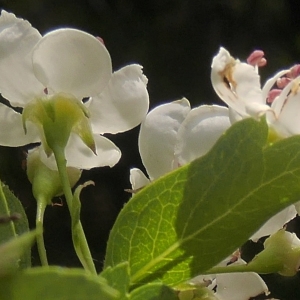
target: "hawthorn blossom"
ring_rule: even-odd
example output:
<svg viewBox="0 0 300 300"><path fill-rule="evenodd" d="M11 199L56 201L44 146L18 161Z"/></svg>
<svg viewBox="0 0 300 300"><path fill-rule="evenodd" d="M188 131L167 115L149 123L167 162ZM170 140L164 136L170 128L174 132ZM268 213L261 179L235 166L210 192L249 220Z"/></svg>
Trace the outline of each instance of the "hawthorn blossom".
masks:
<svg viewBox="0 0 300 300"><path fill-rule="evenodd" d="M231 111L231 120L233 121L248 117L258 117L266 114L267 121L271 129L275 131L279 138L291 136L300 133L300 95L299 91L300 77L300 65L296 65L288 69L282 70L266 81L265 85L261 88L260 78L258 71L258 67L264 66L266 63L263 52L256 50L251 54L246 62L242 62L238 59L234 59L227 50L221 47L218 54L213 59L211 68L211 79L213 87L218 95L229 107Z"/></svg>
<svg viewBox="0 0 300 300"><path fill-rule="evenodd" d="M266 62L263 51L254 51L249 57L247 62L242 62L238 59L234 59L227 50L221 47L218 54L214 57L212 62L211 77L212 84L217 94L229 107L231 123L251 116L255 118L265 115L274 139L286 137L300 133L300 95L299 90L300 76L299 78L300 70L299 64L293 67L279 72L269 79L261 89L260 78L258 72L258 67L264 66ZM251 238L255 241L264 236L270 235L283 227L288 222L295 217L297 213L296 209L299 205L292 205L281 211L265 223Z"/></svg>
<svg viewBox="0 0 300 300"><path fill-rule="evenodd" d="M216 93L229 107L235 111L242 117L250 117L248 116L259 117L271 109L265 102L262 91L260 87L260 78L257 73L256 68L249 64L241 62L231 57L228 51L221 47L219 52L213 59L211 68L211 81Z"/></svg>
<svg viewBox="0 0 300 300"><path fill-rule="evenodd" d="M203 105L191 110L189 101L185 98L179 100L158 106L148 113L145 119L141 124L139 136L139 149L142 160L150 179L153 180L207 153L217 140L230 125L227 108L215 105ZM138 189L147 184L150 180L138 169L132 169L130 179L134 190Z"/></svg>
<svg viewBox="0 0 300 300"><path fill-rule="evenodd" d="M18 18L13 14L2 10L0 18L0 94L9 101L9 105L0 104L0 145L15 147L41 141L49 157L50 153L47 149L47 143L42 131L46 129L41 116L48 108L48 117L55 119L58 113L62 114L62 119L66 121L75 116L65 107L59 110L66 103L73 103L79 107L80 116L75 121L67 140L66 151L67 164L74 167L87 169L98 166L112 166L117 163L121 155L120 150L108 139L101 134L124 132L138 125L144 118L148 110L149 101L146 87L148 79L143 75L141 66L136 64L128 65L113 74L110 56L104 44L95 37L80 30L65 28L52 31L43 36L25 20ZM54 138L61 138L59 133L53 133ZM22 112L26 112L26 116L22 116ZM53 116L50 115L53 108Z"/></svg>

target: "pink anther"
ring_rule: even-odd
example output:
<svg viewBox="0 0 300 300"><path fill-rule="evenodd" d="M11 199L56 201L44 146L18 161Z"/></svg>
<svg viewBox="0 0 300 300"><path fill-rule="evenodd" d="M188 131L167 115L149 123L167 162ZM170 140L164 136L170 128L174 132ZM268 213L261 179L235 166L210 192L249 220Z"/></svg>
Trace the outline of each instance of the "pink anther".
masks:
<svg viewBox="0 0 300 300"><path fill-rule="evenodd" d="M276 82L276 84L279 89L283 89L284 87L290 83L291 79L292 78L284 77L280 77L282 78L278 78Z"/></svg>
<svg viewBox="0 0 300 300"><path fill-rule="evenodd" d="M267 102L268 103L272 103L275 99L278 95L279 96L282 91L281 89L273 89L268 93Z"/></svg>
<svg viewBox="0 0 300 300"><path fill-rule="evenodd" d="M247 63L253 66L263 67L264 66L267 64L267 60L264 57L264 52L261 50L254 50L249 56L247 59Z"/></svg>
<svg viewBox="0 0 300 300"><path fill-rule="evenodd" d="M101 37L97 36L95 37L104 45L105 45L104 41Z"/></svg>

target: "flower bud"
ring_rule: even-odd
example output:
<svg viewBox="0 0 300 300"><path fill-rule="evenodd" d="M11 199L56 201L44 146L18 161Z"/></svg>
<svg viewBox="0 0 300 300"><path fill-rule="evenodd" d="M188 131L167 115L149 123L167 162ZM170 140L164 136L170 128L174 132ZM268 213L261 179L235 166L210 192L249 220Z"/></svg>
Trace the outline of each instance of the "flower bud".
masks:
<svg viewBox="0 0 300 300"><path fill-rule="evenodd" d="M63 192L59 174L57 170L53 170L49 168L41 161L39 152L38 148L34 150L29 152L27 160L27 175L29 180L32 184L32 189L34 197L39 201L40 200L46 201L49 206L52 202L51 201L53 197L63 194ZM67 171L70 184L73 187L79 179L81 175L81 170L73 167L67 167Z"/></svg>
<svg viewBox="0 0 300 300"><path fill-rule="evenodd" d="M297 272L299 268L300 264L300 241L294 233L287 232L283 229L277 232L269 237L264 243L265 249L256 256L248 265L250 268L254 268L259 273L272 273L277 272L284 276L294 276Z"/></svg>

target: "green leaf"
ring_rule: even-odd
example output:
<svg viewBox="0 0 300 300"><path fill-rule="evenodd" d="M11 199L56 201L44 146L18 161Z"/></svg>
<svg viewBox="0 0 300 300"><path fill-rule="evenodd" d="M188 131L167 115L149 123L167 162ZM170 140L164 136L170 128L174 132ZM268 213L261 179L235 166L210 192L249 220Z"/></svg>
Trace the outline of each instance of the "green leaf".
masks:
<svg viewBox="0 0 300 300"><path fill-rule="evenodd" d="M24 233L22 236L14 237L8 241L0 245L0 277L8 275L15 271L19 268L19 262L20 258L24 256L24 253L28 252L28 249L30 249L36 238L37 232L33 230L32 232Z"/></svg>
<svg viewBox="0 0 300 300"><path fill-rule="evenodd" d="M98 276L93 275L81 269L70 269L58 267L54 267L44 268L40 267L25 270L14 275L16 276L0 279L0 300L22 300L26 299L59 300L80 300L84 299L95 300L109 300L118 299L119 292L108 285L103 279Z"/></svg>
<svg viewBox="0 0 300 300"><path fill-rule="evenodd" d="M105 267L113 266L127 260L130 265L132 285L158 280L166 284L174 285L198 275L215 265L241 245L270 217L290 204L300 200L300 136L295 136L267 146L268 129L265 120L258 121L251 119L246 119L233 125L218 141L210 152L206 155L156 181L143 189L133 197L120 213L109 237Z"/></svg>
<svg viewBox="0 0 300 300"><path fill-rule="evenodd" d="M180 299L177 296L176 292L168 287L163 285L160 283L150 283L142 286L134 290L130 295L130 300L176 300Z"/></svg>
<svg viewBox="0 0 300 300"><path fill-rule="evenodd" d="M105 269L101 274L100 272L100 276L106 279L109 285L114 288L120 292L120 294L119 298L123 300L128 299L129 295L129 293L128 295L130 283L129 268L129 263L127 262L123 262L113 267L109 267Z"/></svg>
<svg viewBox="0 0 300 300"><path fill-rule="evenodd" d="M19 216L19 218L13 222L8 220L5 224L0 224L0 244L9 240L12 238L27 232L29 231L29 227L27 217L25 213L24 209L21 203L17 197L11 192L7 186L0 182L0 216L4 218L9 216L13 214ZM19 264L20 268L26 268L31 266L31 251L30 246L23 254L23 255L20 259Z"/></svg>

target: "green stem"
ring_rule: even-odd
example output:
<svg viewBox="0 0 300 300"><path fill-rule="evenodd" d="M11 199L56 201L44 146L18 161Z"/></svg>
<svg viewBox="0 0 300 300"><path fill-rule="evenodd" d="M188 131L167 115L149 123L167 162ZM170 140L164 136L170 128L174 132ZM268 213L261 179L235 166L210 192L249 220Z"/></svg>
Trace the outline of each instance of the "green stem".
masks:
<svg viewBox="0 0 300 300"><path fill-rule="evenodd" d="M43 231L43 221L45 209L46 209L47 201L44 199L39 198L38 200L37 198L37 205L36 224L36 228L38 229L37 234L36 241L37 239L37 246L40 259L42 266L48 266L48 263L46 251L44 242Z"/></svg>
<svg viewBox="0 0 300 300"><path fill-rule="evenodd" d="M249 272L253 272L261 274L276 273L282 270L282 264L280 260L274 259L273 259L272 263L265 263L261 261L255 259L247 264L245 264L237 265L239 264L233 264L226 266L216 266L210 269L203 273L203 275L208 274L213 274L230 273ZM272 259L271 255L270 258Z"/></svg>
<svg viewBox="0 0 300 300"><path fill-rule="evenodd" d="M240 265L230 264L232 265L224 266L216 266L204 272L203 275L210 274L220 274L224 273L249 272L254 271L255 273L255 270L251 270L248 265Z"/></svg>
<svg viewBox="0 0 300 300"><path fill-rule="evenodd" d="M93 274L97 274L86 238L80 220L74 227L72 223L72 237L75 250L78 257L84 268L89 271ZM66 164L66 160L63 148L58 147L52 149L55 156L56 161L60 177L63 190L73 223L72 203L73 197L69 180L67 173Z"/></svg>

